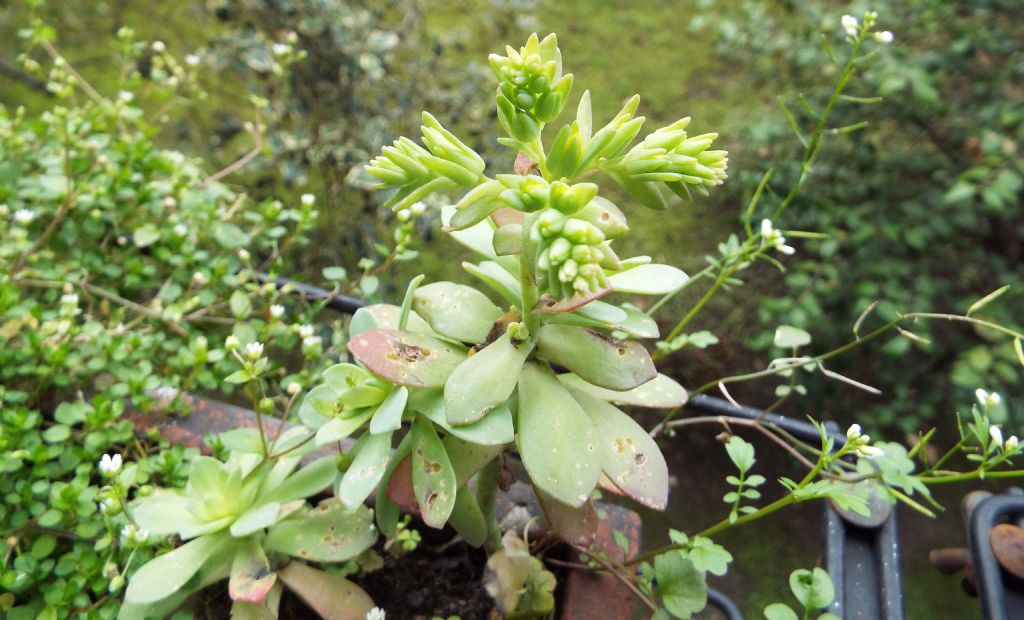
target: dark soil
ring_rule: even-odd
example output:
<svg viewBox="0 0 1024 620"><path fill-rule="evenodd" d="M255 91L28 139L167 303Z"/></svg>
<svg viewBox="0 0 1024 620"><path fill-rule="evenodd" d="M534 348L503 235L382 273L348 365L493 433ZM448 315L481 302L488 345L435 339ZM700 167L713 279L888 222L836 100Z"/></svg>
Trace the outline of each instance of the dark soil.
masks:
<svg viewBox="0 0 1024 620"><path fill-rule="evenodd" d="M493 602L482 585L486 556L482 550L472 548L461 542L446 548L440 548L450 536L424 528L421 532L423 539L415 551L396 558L382 551L384 566L374 571L352 577L387 613L388 618L415 619L429 619L435 616L457 616L464 620L484 620L497 616L493 614Z"/></svg>

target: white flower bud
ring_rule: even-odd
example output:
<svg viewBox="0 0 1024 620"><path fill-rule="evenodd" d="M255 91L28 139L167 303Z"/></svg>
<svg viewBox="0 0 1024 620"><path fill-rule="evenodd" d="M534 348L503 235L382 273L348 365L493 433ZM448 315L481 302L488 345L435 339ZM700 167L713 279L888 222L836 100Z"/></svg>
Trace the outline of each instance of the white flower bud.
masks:
<svg viewBox="0 0 1024 620"><path fill-rule="evenodd" d="M203 273L198 271L193 274L191 279L192 283L196 286L203 286L207 284L208 280L207 276Z"/></svg>
<svg viewBox="0 0 1024 620"><path fill-rule="evenodd" d="M234 334L227 336L225 343L225 348L228 352L237 350L240 345L240 341Z"/></svg>
<svg viewBox="0 0 1024 620"><path fill-rule="evenodd" d="M261 358L264 348L264 344L258 341L253 341L245 344L245 355L250 359L255 360Z"/></svg>
<svg viewBox="0 0 1024 620"><path fill-rule="evenodd" d="M850 15L844 15L841 19L841 23L843 28L849 36L856 36L859 28L859 23L857 19Z"/></svg>
<svg viewBox="0 0 1024 620"><path fill-rule="evenodd" d="M106 476L112 476L116 474L121 470L123 462L122 456L116 453L112 455L108 454L103 454L98 464L99 471Z"/></svg>
<svg viewBox="0 0 1024 620"><path fill-rule="evenodd" d="M28 209L18 209L14 214L14 220L17 224L26 225L32 222L35 217L34 212Z"/></svg>
<svg viewBox="0 0 1024 620"><path fill-rule="evenodd" d="M316 198L314 194L306 193L301 196L301 204L306 207L311 207L316 203Z"/></svg>
<svg viewBox="0 0 1024 620"><path fill-rule="evenodd" d="M312 325L301 325L298 330L300 336L304 339L313 336L315 330Z"/></svg>
<svg viewBox="0 0 1024 620"><path fill-rule="evenodd" d="M133 101L134 97L133 93L129 91L120 91L118 95L119 100L126 103Z"/></svg>
<svg viewBox="0 0 1024 620"><path fill-rule="evenodd" d="M999 427L993 425L989 427L989 434L993 444L1001 448L1004 444L1004 442L1001 430Z"/></svg>
<svg viewBox="0 0 1024 620"><path fill-rule="evenodd" d="M855 439L861 436L862 430L860 425L855 423L851 425L848 429L846 433L848 439Z"/></svg>
<svg viewBox="0 0 1024 620"><path fill-rule="evenodd" d="M163 206L168 209L174 208L177 204L177 200L171 196L166 196L163 201Z"/></svg>
<svg viewBox="0 0 1024 620"><path fill-rule="evenodd" d="M289 395L294 396L301 392L302 388L301 384L295 381L288 383L286 387L286 391Z"/></svg>
<svg viewBox="0 0 1024 620"><path fill-rule="evenodd" d="M881 31L873 34L873 38L878 42L885 44L889 44L893 42L894 36L892 32L888 31Z"/></svg>
<svg viewBox="0 0 1024 620"><path fill-rule="evenodd" d="M152 43L151 47L154 52L161 53L165 51L166 47L164 42L158 40Z"/></svg>
<svg viewBox="0 0 1024 620"><path fill-rule="evenodd" d="M284 315L285 309L283 305L275 304L270 306L269 310L271 317L277 319Z"/></svg>
<svg viewBox="0 0 1024 620"><path fill-rule="evenodd" d="M184 58L185 63L189 66L196 66L199 64L200 60L199 56L194 54L188 54Z"/></svg>
<svg viewBox="0 0 1024 620"><path fill-rule="evenodd" d="M1011 436L1005 440L1004 449L1007 452L1012 452L1016 450L1019 446L1019 440L1017 436Z"/></svg>

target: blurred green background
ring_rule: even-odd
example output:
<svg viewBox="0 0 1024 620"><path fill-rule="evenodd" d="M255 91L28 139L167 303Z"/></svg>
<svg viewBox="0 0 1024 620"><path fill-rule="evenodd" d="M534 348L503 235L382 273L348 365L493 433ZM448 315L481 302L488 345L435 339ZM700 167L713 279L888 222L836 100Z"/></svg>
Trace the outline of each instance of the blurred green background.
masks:
<svg viewBox="0 0 1024 620"><path fill-rule="evenodd" d="M264 148L251 164L226 180L252 195L294 201L305 191L318 195L322 220L314 243L291 256L294 275L318 284L322 267L340 265L353 275L369 268L360 258L384 259L376 244L389 241L394 221L366 185L359 167L396 136L416 132L420 109L429 109L496 166L508 166L513 156L494 143L493 90L485 54L523 41L530 32L557 32L567 69L576 75L575 100L589 87L597 118L609 118L624 98L640 92L649 129L691 115L693 132L716 131L730 154L730 181L710 197L657 213L633 207L618 194L634 228L625 253L645 253L694 273L728 235L739 230L740 213L766 169L775 169L769 189L783 194L795 177L801 148L776 100L784 101L806 135L810 121L801 104L820 110L837 74L822 41L845 57L838 16L872 8L863 2L645 1L390 0L378 2L331 0L190 0L157 3L135 0L44 3L35 10L57 31L56 44L97 90L113 94L124 80L149 78L143 57L133 77L115 70L119 28L131 27L139 40L163 41L171 55L198 57L194 83L183 85L180 100L148 100L145 107L164 127L160 142L208 159L210 171L227 166L253 147L245 122L266 124ZM987 317L1020 328L1024 259L1024 6L1016 1L897 0L878 7L880 27L895 32L895 44L876 47L848 91L856 97L884 97L880 104L839 103L832 123L836 127L868 121L860 132L826 134L825 146L801 196L777 227L827 233L826 239L796 241L797 251L783 274L764 263L742 273L745 284L719 296L691 327L714 332L720 343L707 349L686 348L667 360L667 371L688 385L763 367L775 356L770 338L776 324L793 324L813 334L815 351L825 351L851 340L850 326L871 302L880 302L868 323L891 319L900 311L962 312L976 299L1006 283L1012 290L983 311ZM895 337L837 360L833 369L881 389L880 397L810 375L802 379L809 393L782 406L783 412L872 426L897 439L940 423L951 432L956 410L967 408L977 386L1004 394L999 414L1013 433L1021 426L1022 372L1008 343L966 328L919 324L912 330L928 343ZM802 510L723 538L740 561L724 586L751 614L784 595L788 571L817 561L818 510ZM964 488L946 494L947 514L935 523L903 515L906 599L910 618L978 618L977 604L926 565L931 546L963 544L963 526L954 510ZM713 437L681 438L670 449L678 481L670 514L652 521L647 535L662 538L666 527L699 528L721 509L716 481L726 461ZM29 23L28 3L0 1L0 104L38 112L51 104L43 82L22 67L18 32ZM436 218L420 223L419 256L393 266L363 295L395 300L412 274L459 279L457 251L438 232ZM292 31L309 57L276 74L272 47ZM734 396L752 406L769 406L777 380L734 389ZM668 328L704 291L697 285L658 314ZM779 456L765 456L765 472L792 466Z"/></svg>

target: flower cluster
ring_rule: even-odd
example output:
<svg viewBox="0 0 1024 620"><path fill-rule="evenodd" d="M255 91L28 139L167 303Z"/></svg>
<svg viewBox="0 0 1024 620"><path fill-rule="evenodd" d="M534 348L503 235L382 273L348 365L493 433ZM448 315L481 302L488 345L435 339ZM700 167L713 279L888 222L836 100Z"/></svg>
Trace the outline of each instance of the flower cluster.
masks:
<svg viewBox="0 0 1024 620"><path fill-rule="evenodd" d="M762 248L772 248L784 254L791 255L795 253L796 249L786 244L786 239L780 230L775 229L772 223L769 219L762 219L761 226Z"/></svg>
<svg viewBox="0 0 1024 620"><path fill-rule="evenodd" d="M544 123L554 120L562 111L573 82L573 75L561 75L561 59L555 35L551 34L540 41L535 33L519 51L511 47L506 48L506 56L492 54L489 58L491 67L499 82L497 96L498 118L508 135L523 143L531 142L539 136Z"/></svg>
<svg viewBox="0 0 1024 620"><path fill-rule="evenodd" d="M852 424L847 431L847 442L846 446L851 449L853 453L862 458L872 458L884 455L884 452L880 448L870 445L871 439L869 435L863 433L859 424Z"/></svg>

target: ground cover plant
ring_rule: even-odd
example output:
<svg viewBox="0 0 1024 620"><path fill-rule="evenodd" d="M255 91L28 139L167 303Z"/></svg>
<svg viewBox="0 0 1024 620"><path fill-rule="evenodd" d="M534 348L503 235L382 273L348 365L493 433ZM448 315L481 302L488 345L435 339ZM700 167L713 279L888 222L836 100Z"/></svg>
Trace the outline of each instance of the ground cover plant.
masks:
<svg viewBox="0 0 1024 620"><path fill-rule="evenodd" d="M461 267L476 285L412 278L400 305L374 304L356 311L343 331L312 327L319 304L294 297L271 280L283 268L282 255L311 225L316 199L304 195L290 208L274 200L252 205L219 182L237 166L206 176L186 157L157 149L130 86L111 98L97 93L60 55L46 26L38 22L25 33L51 60L44 76L63 102L44 118L3 117L3 201L10 224L3 233L3 392L5 499L4 609L10 617L162 617L211 583L227 580L233 617L276 618L286 587L324 618L382 618L389 601L372 599L348 577L370 567L379 533L400 550L416 547L404 510L430 528L451 527L465 543L488 550L488 588L500 613L513 618L553 614L556 577L545 565L547 548L526 531L501 530L494 503L519 458L550 530L574 551L570 569L607 573L624 583L655 618L689 618L707 605L707 577L725 574L733 558L713 537L801 502L828 498L846 510L865 513L871 493L934 517L930 486L960 481L1017 477L1021 442L994 422L1000 395L978 388L974 405L956 419L958 441L937 457L928 450L934 431L920 435L912 446L871 439L856 423L838 435L819 425L821 443L808 446L760 419L726 424L723 446L732 464L720 519L701 529L680 523L664 546L632 555L595 547L598 492L620 495L649 509L665 509L670 475L656 439L698 426L721 427L721 418L676 418L689 396L764 377L782 377L778 399L799 397L810 372L856 389L872 389L825 366L831 359L893 333L914 341L917 323L936 319L982 330L1009 345L1024 365L1020 331L975 315L998 300L1004 288L975 301L961 313L907 312L876 324L869 305L853 325L849 343L811 355L811 333L789 324L775 327L773 343L783 355L763 369L685 389L654 364L685 347L712 344L713 335L686 330L711 299L756 265L783 268L795 240L822 234L778 228L811 171L824 139L853 131L831 125L836 105L857 103L843 92L874 49L893 40L870 13L844 17L825 43L838 68L836 86L806 136L793 121L803 147L800 172L785 193L756 192L742 211L742 231L728 238L694 277L644 256L621 257L613 244L629 234L628 211L606 198L605 187L617 186L638 205L671 214L726 182L727 153L714 147L716 134L689 135L687 117L650 131L634 96L606 124L595 123L588 91L563 121L573 85L553 34L489 58L497 82L496 111L509 164L498 173L432 114L423 113L420 142L400 137L366 168L389 194L404 244L432 194L455 199L441 214L446 233L475 256ZM163 397L170 412L188 411L188 390L234 397L252 408L257 424L208 438L209 457L136 436L123 408L145 413ZM799 481L781 477L768 502L770 472L758 472L755 449L737 430L763 434L808 468ZM835 590L824 570L795 571L788 583L804 617L828 617ZM663 334L655 317L681 290L708 281L706 293ZM153 54L172 77L188 73L156 43L137 43L124 32L126 55ZM648 431L630 415L636 407L660 410L660 422ZM782 601L763 610L769 620L801 617ZM272 417L293 422L287 429L265 423Z"/></svg>

